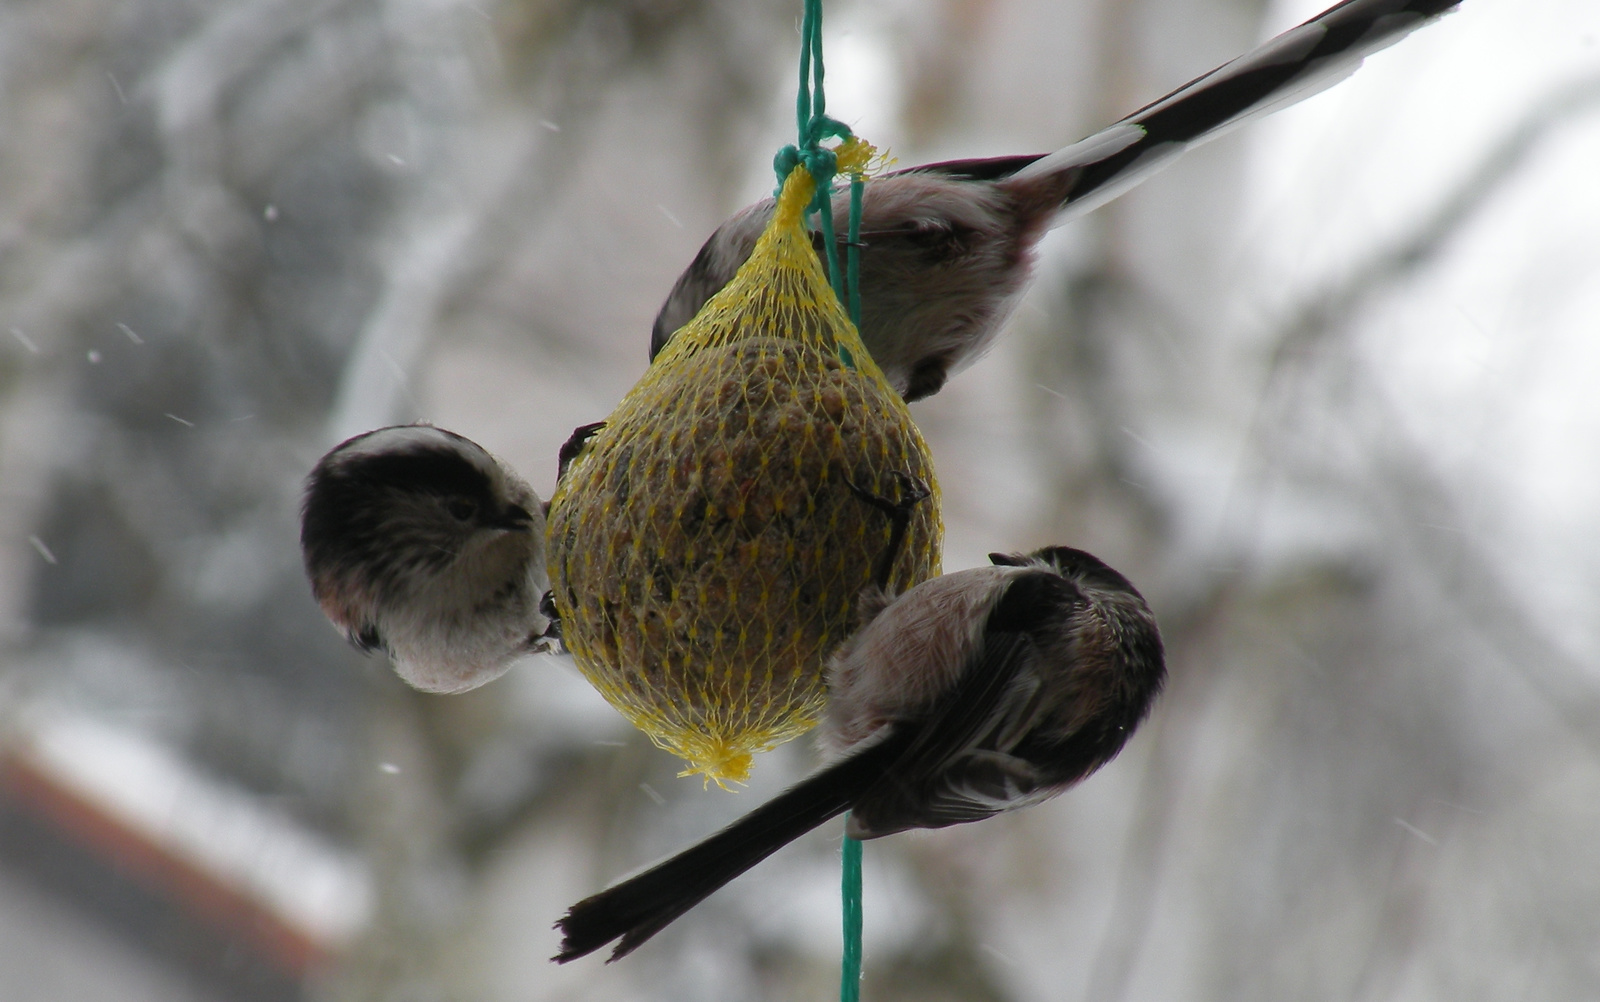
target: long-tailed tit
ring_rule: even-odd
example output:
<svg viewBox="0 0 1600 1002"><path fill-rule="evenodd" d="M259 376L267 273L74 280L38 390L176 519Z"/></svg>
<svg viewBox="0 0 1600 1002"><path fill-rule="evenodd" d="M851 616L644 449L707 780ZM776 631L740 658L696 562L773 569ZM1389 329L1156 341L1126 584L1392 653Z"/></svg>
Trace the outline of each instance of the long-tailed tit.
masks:
<svg viewBox="0 0 1600 1002"><path fill-rule="evenodd" d="M909 401L929 396L989 347L1018 302L1030 273L1035 246L1044 232L1123 193L1181 154L1255 115L1279 109L1328 88L1353 72L1364 58L1456 6L1459 0L1347 0L1084 140L1052 153L935 163L889 174L867 182L863 198L860 335L892 385ZM714 232L675 286L655 320L650 357L730 279L751 252L773 209L772 198L743 209ZM835 231L846 240L849 196L842 192L834 198Z"/></svg>
<svg viewBox="0 0 1600 1002"><path fill-rule="evenodd" d="M1084 551L1054 546L1025 556L992 554L995 566L957 572L923 583L891 602L878 587L863 595L865 625L833 654L822 742L835 762L696 846L572 907L558 925L565 936L558 962L571 961L620 938L611 960L624 956L702 900L795 838L849 809L848 835L863 839L972 821L1054 797L1114 758L1147 713L1164 680L1164 654L1154 615L1124 576Z"/></svg>
<svg viewBox="0 0 1600 1002"><path fill-rule="evenodd" d="M553 621L541 606L548 587L544 554L545 510L532 488L508 466L466 438L435 427L412 425L379 429L347 440L322 458L307 479L302 513L301 549L314 596L329 619L363 650L384 649L399 675L418 690L460 693L500 676L518 656L554 643Z"/></svg>

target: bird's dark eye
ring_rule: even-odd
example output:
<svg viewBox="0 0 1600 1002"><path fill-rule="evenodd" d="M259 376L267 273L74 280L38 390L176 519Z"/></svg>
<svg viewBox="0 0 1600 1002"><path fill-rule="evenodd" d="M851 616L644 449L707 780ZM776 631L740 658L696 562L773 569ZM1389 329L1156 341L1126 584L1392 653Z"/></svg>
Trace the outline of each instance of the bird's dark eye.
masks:
<svg viewBox="0 0 1600 1002"><path fill-rule="evenodd" d="M462 498L454 498L447 503L447 511L454 518L463 522L471 520L477 514L477 504L470 499Z"/></svg>

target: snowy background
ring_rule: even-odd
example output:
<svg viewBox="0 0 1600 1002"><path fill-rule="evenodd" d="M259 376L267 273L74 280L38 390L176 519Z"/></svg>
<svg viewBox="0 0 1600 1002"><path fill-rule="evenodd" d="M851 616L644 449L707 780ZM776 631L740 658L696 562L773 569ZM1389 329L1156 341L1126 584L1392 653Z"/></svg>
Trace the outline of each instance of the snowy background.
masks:
<svg viewBox="0 0 1600 1002"><path fill-rule="evenodd" d="M620 964L551 965L554 920L575 899L717 827L811 767L804 739L764 757L745 793L708 792L621 722L562 660L534 658L476 694L422 697L343 644L310 602L296 551L298 486L317 456L348 433L423 418L477 439L550 493L559 442L608 411L644 369L650 321L671 283L719 219L771 188L770 155L790 137L799 3L732 0L15 0L0 6L0 997L19 1000L724 1000L828 998L838 978L837 823L788 848ZM1130 575L1158 610L1173 679L1153 718L1114 765L1051 804L981 824L867 846L867 1000L1577 999L1600 996L1600 9L1590 0L1464 0L1461 11L1377 56L1337 89L1201 149L1141 188L1047 238L1035 286L997 350L914 410L941 467L949 570L1051 542L1087 547ZM1317 12L1318 0L841 0L828 6L829 108L907 165L933 159L1053 150Z"/></svg>

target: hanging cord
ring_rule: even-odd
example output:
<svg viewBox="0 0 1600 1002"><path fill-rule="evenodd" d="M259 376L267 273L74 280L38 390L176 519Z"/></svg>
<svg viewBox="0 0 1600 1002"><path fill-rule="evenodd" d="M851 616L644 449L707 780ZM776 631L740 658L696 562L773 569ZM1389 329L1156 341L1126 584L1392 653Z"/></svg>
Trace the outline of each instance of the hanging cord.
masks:
<svg viewBox="0 0 1600 1002"><path fill-rule="evenodd" d="M830 282L859 331L861 311L859 285L861 243L859 237L864 177L875 148L856 137L847 125L826 115L822 37L822 0L805 0L797 100L798 143L782 148L773 160L779 188L797 166L804 166L816 183L816 194L804 214L819 213ZM862 959L862 843L845 835L842 850L842 878L843 948L840 993L841 1002L859 1002ZM841 269L832 213L833 178L842 171L850 177L850 210L845 267ZM847 348L838 348L845 365L855 368ZM820 143L830 138L843 140L834 150L823 147Z"/></svg>
<svg viewBox="0 0 1600 1002"><path fill-rule="evenodd" d="M862 842L845 835L842 849L842 879L841 883L843 918L843 951L841 969L840 1002L859 1002L862 964L862 932L863 922L862 899Z"/></svg>
<svg viewBox="0 0 1600 1002"><path fill-rule="evenodd" d="M796 166L804 166L816 182L816 192L805 214L820 213L819 226L823 236L828 273L835 292L859 330L860 319L859 272L859 234L863 180L876 149L854 135L848 125L826 114L822 36L822 0L804 0L797 109L798 144L783 147L773 159L779 189ZM833 178L842 171L850 177L851 207L845 268L841 269L832 213ZM832 150L820 145L829 138L843 141ZM846 289L846 270L849 274L848 295Z"/></svg>

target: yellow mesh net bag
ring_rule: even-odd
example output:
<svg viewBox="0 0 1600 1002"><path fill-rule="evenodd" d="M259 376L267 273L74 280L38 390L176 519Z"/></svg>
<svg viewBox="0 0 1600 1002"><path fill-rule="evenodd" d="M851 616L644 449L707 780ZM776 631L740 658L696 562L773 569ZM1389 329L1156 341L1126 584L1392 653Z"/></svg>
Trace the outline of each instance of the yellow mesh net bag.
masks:
<svg viewBox="0 0 1600 1002"><path fill-rule="evenodd" d="M551 502L548 521L549 575L565 641L587 679L637 727L711 781L746 779L755 754L813 727L826 700L823 671L828 654L854 629L856 600L890 541L891 519L850 484L893 500L912 478L932 493L914 508L889 581L902 590L938 574L942 528L931 456L904 403L871 359L823 273L802 220L816 186L802 166L788 175L771 222L742 270L670 342L568 469ZM839 150L841 166L872 151L854 140Z"/></svg>

